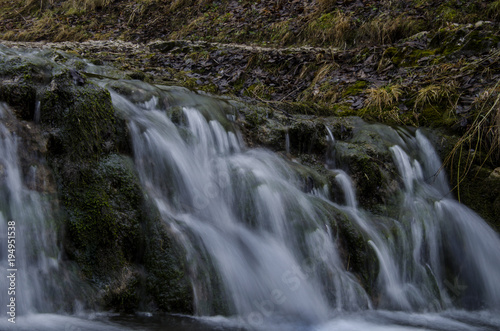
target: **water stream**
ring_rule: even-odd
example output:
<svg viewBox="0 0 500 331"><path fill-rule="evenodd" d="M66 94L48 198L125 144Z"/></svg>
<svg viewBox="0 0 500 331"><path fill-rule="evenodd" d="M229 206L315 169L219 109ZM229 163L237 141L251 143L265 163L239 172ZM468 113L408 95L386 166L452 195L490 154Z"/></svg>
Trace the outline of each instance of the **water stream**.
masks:
<svg viewBox="0 0 500 331"><path fill-rule="evenodd" d="M392 146L390 150L402 181L402 199L398 218L385 220L391 227L383 229L377 223L378 218L359 208L348 173L332 168L345 195L345 205L334 204L323 194L304 193L300 178L286 161L267 150L245 148L237 131L228 120L220 122L219 110L214 107L214 114L204 114L192 106L182 107L182 122L174 125L166 110L160 107L161 93L148 101L135 104L123 96L112 93L114 103L130 121L136 163L142 182L154 198L166 221L184 235L184 244L193 258L201 252L208 253L210 266L197 264L197 270L214 268L221 278L223 301L228 303L228 313L251 326L269 328L274 322L313 325L338 325L330 320L358 311L369 311L374 308L418 314L443 312L458 308L498 309L500 269L500 240L481 218L449 197L449 188L438 156L422 132L411 133L374 125L375 130L382 130ZM379 260L378 295L375 303L352 273L347 271L339 255L337 240L330 230L329 211L325 203L345 212L364 235ZM211 280L197 280L193 281L199 315L211 314L211 303L203 293L209 293ZM335 141L330 133L328 140L334 149ZM391 312L385 318L394 318ZM199 264L202 258L194 258ZM378 319L377 311L371 311ZM332 159L327 164L336 164Z"/></svg>
<svg viewBox="0 0 500 331"><path fill-rule="evenodd" d="M335 158L335 140L329 129L329 147L326 164L342 189L345 203L335 203L325 188L304 189L304 179L295 169L292 161L265 149L246 147L234 119L233 106L178 88L156 87L136 81L123 82L136 93L125 95L112 88L116 81L101 79L98 83L109 88L115 108L127 121L132 139L134 162L143 188L186 251L195 301L196 316L153 316L148 313L132 317L78 310L82 294L68 264L62 262L54 219L57 210L52 197L29 183L36 175L36 166L23 174L19 160L20 139L0 122L0 264L1 305L5 309L10 299L4 290L9 287L8 273L16 272L17 325L7 324L5 314L0 323L0 330L208 330L212 329L231 330L496 330L500 329L500 238L477 214L453 199L438 156L422 131L413 132L376 125L365 125L387 139L401 185L400 205L395 217L375 215L361 208L350 175ZM344 263L341 240L334 230L336 213L341 213L362 235L376 259L378 275L372 289L367 287ZM9 272L6 267L10 262L6 235L14 221L16 233L16 259ZM1 104L0 121L10 116L8 107ZM290 141L287 133L286 152L290 154ZM69 316L67 305L74 306Z"/></svg>

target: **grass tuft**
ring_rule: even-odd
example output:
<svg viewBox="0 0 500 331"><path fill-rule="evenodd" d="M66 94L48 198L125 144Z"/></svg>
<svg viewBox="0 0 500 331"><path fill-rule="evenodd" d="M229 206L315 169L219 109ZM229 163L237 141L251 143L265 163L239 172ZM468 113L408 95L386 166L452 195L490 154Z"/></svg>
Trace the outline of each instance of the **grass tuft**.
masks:
<svg viewBox="0 0 500 331"><path fill-rule="evenodd" d="M456 81L452 80L442 85L432 84L422 88L418 91L416 96L415 101L414 107L420 109L424 108L428 106L434 106L443 102L449 103L450 105L454 105L454 101L458 85Z"/></svg>
<svg viewBox="0 0 500 331"><path fill-rule="evenodd" d="M401 15L394 18L388 17L386 15L382 15L361 25L357 34L357 39L363 42L363 41L369 44L390 44L396 42L396 41L413 35L419 31L420 22L416 20L410 19L408 17Z"/></svg>
<svg viewBox="0 0 500 331"><path fill-rule="evenodd" d="M352 15L339 10L322 15L321 16L310 21L308 25L304 29L302 38L307 41L313 44L322 45L328 44L340 47L344 46L349 37L352 23Z"/></svg>
<svg viewBox="0 0 500 331"><path fill-rule="evenodd" d="M454 160L458 160L455 172L453 174L453 167L450 175L457 177L455 189L457 190L458 198L460 201L460 185L473 168L474 164L478 164L476 175L486 163L494 167L500 166L500 80L495 85L495 86L482 92L476 99L473 105L475 112L474 119L463 136L459 139L446 159L444 163L454 165Z"/></svg>
<svg viewBox="0 0 500 331"><path fill-rule="evenodd" d="M389 108L394 106L401 96L403 91L401 86L397 84L391 84L382 87L370 88L366 90L367 94L367 98L365 102L366 107L371 108L375 108L381 111L385 108Z"/></svg>

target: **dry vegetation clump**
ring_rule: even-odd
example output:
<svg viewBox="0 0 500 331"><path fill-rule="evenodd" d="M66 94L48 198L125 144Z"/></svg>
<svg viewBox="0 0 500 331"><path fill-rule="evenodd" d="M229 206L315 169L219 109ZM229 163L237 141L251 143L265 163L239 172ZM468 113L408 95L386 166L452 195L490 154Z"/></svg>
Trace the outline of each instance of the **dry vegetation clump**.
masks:
<svg viewBox="0 0 500 331"><path fill-rule="evenodd" d="M332 12L324 14L310 21L303 30L302 38L312 44L321 45L326 45L324 44L340 47L344 46L349 38L352 25L352 14L344 12L340 10L336 10Z"/></svg>
<svg viewBox="0 0 500 331"><path fill-rule="evenodd" d="M414 105L415 109L421 109L427 107L435 107L438 105L442 105L443 102L449 105L454 105L458 84L455 80L451 80L446 83L440 84L431 84L418 90L415 99L415 103Z"/></svg>
<svg viewBox="0 0 500 331"><path fill-rule="evenodd" d="M500 80L494 86L485 90L476 97L472 106L473 108L472 122L468 125L467 130L454 146L451 152L445 160L445 164L457 164L452 175L456 176L456 187L458 192L460 192L460 183L464 180L471 170L476 169L478 173L482 167L487 164L492 167L496 167L500 166Z"/></svg>
<svg viewBox="0 0 500 331"><path fill-rule="evenodd" d="M403 91L401 86L397 84L390 84L385 86L379 87L370 88L366 90L367 96L365 103L366 107L370 108L374 108L382 112L385 108L389 108L395 105L398 101Z"/></svg>
<svg viewBox="0 0 500 331"><path fill-rule="evenodd" d="M356 38L358 42L372 44L391 44L403 38L408 37L418 32L420 23L419 21L410 18L404 15L400 15L396 17L390 17L385 14L364 23L358 29Z"/></svg>

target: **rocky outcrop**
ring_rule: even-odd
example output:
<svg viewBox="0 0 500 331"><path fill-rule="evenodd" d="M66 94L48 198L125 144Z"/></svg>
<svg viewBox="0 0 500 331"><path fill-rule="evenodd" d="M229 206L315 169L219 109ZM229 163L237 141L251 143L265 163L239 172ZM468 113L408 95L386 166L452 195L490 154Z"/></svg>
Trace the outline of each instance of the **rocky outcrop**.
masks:
<svg viewBox="0 0 500 331"><path fill-rule="evenodd" d="M33 146L34 151L21 151L23 168L29 168L30 156L35 152L46 161L45 171L40 172L41 181L48 182L52 192L57 193L62 211L57 221L62 231L60 240L63 244L65 257L77 263L84 279L93 286L95 294L86 298L88 305L99 305L121 311L133 311L141 307L152 310L156 308L172 312L192 313L192 291L186 274L184 255L167 227L154 213L141 188L131 160L126 124L114 111L109 92L93 83L74 68L62 66L51 60L57 54L51 51L33 56L28 53L18 53L2 48L0 59L0 100L11 106L18 119L11 119L10 128Z"/></svg>

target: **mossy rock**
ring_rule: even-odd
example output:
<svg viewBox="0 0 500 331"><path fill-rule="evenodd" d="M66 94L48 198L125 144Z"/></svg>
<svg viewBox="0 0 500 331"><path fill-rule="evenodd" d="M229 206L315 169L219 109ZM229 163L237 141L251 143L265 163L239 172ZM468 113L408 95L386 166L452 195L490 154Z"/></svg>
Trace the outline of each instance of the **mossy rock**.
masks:
<svg viewBox="0 0 500 331"><path fill-rule="evenodd" d="M144 283L144 273L131 266L127 266L121 269L121 272L110 285L106 287L105 293L103 299L103 306L108 309L126 313L134 313L140 307L141 301L141 297L144 297L145 292L141 290L141 283Z"/></svg>
<svg viewBox="0 0 500 331"><path fill-rule="evenodd" d="M3 101L10 105L14 110L18 118L30 121L34 119L36 104L36 98L37 92L35 88L29 84L17 82L10 80L0 81L0 101Z"/></svg>
<svg viewBox="0 0 500 331"><path fill-rule="evenodd" d="M54 64L51 62L41 57L37 57L21 56L9 50L7 50L5 55L0 54L0 77L7 77L17 82L43 84L50 82L54 68Z"/></svg>
<svg viewBox="0 0 500 331"><path fill-rule="evenodd" d="M352 177L357 193L358 199L362 206L375 212L386 212L386 206L397 203L395 198L399 189L399 184L392 178L397 178L397 171L393 163L391 154L389 150L390 144L377 130L370 127L365 126L365 128L357 129L352 138L346 141L338 141L335 145L335 152L336 162L339 167L346 170Z"/></svg>
<svg viewBox="0 0 500 331"><path fill-rule="evenodd" d="M457 171L453 172L450 178L452 186L455 187L454 192L457 197L460 201L479 214L497 231L500 231L500 168L494 170L475 165L466 176L461 176L461 182L457 185ZM459 167L456 163L454 167Z"/></svg>
<svg viewBox="0 0 500 331"><path fill-rule="evenodd" d="M326 140L327 132L325 125L321 120L314 120L300 119L294 123L289 127L288 131L290 142L290 149L296 153L318 153L323 154L326 150L327 144Z"/></svg>
<svg viewBox="0 0 500 331"><path fill-rule="evenodd" d="M97 160L102 155L116 149L115 142L116 135L115 130L116 119L109 92L86 80L77 72L65 70L60 74L54 76L49 87L42 92L40 118L41 123L58 129L57 135L65 154L72 160L91 159Z"/></svg>
<svg viewBox="0 0 500 331"><path fill-rule="evenodd" d="M500 206L500 168L493 169L492 165L485 162L477 150L472 164L468 163L472 158L472 152L467 145L463 146L462 153L459 148L453 155L452 150L460 138L449 134L444 129L434 130L426 130L426 135L432 143L436 150L442 160L449 160L444 165L452 193L454 197L477 213L494 228L497 232L500 231ZM466 171L469 166L470 168L468 172Z"/></svg>
<svg viewBox="0 0 500 331"><path fill-rule="evenodd" d="M438 30L433 36L430 42L430 47L438 49L438 52L447 56L457 53L468 55L479 55L489 51L493 48L498 47L500 39L498 32L493 29L477 30L472 30L467 27L461 27L459 28L443 28Z"/></svg>
<svg viewBox="0 0 500 331"><path fill-rule="evenodd" d="M146 287L149 294L153 299L155 306L163 311L193 314L194 310L193 304L194 300L192 287L189 278L187 277L186 252L176 241L171 239L174 237L168 225L152 212L148 212L147 222L143 225L146 237L144 263L145 267L148 271L146 282ZM147 210L155 210L153 208Z"/></svg>
<svg viewBox="0 0 500 331"><path fill-rule="evenodd" d="M379 267L379 263L375 253L368 243L368 238L364 235L362 231L350 217L345 213L331 205L323 202L322 208L326 209L330 220L328 225L332 230L332 234L337 240L337 246L339 249L339 253L346 270L356 275L362 285L368 293L373 295L372 291L376 290L376 284Z"/></svg>
<svg viewBox="0 0 500 331"><path fill-rule="evenodd" d="M103 305L108 308L126 312L135 311L140 307L178 313L193 313L193 299L191 285L187 276L184 249L172 239L173 234L169 232L168 227L159 217L154 206L145 201L131 158L113 154L99 161L84 165L65 162L58 173L63 182L63 203L69 215L66 226L65 249L71 259L75 259L82 268L85 276L104 289Z"/></svg>
<svg viewBox="0 0 500 331"><path fill-rule="evenodd" d="M142 250L140 246L140 230L142 195L138 180L134 172L130 161L121 156L112 155L98 162L82 163L71 163L66 160L62 163L58 164L59 168L58 174L62 184L62 201L68 213L67 228L68 229L66 251L81 264L88 277L104 278L120 270L127 261L133 261L138 259Z"/></svg>

